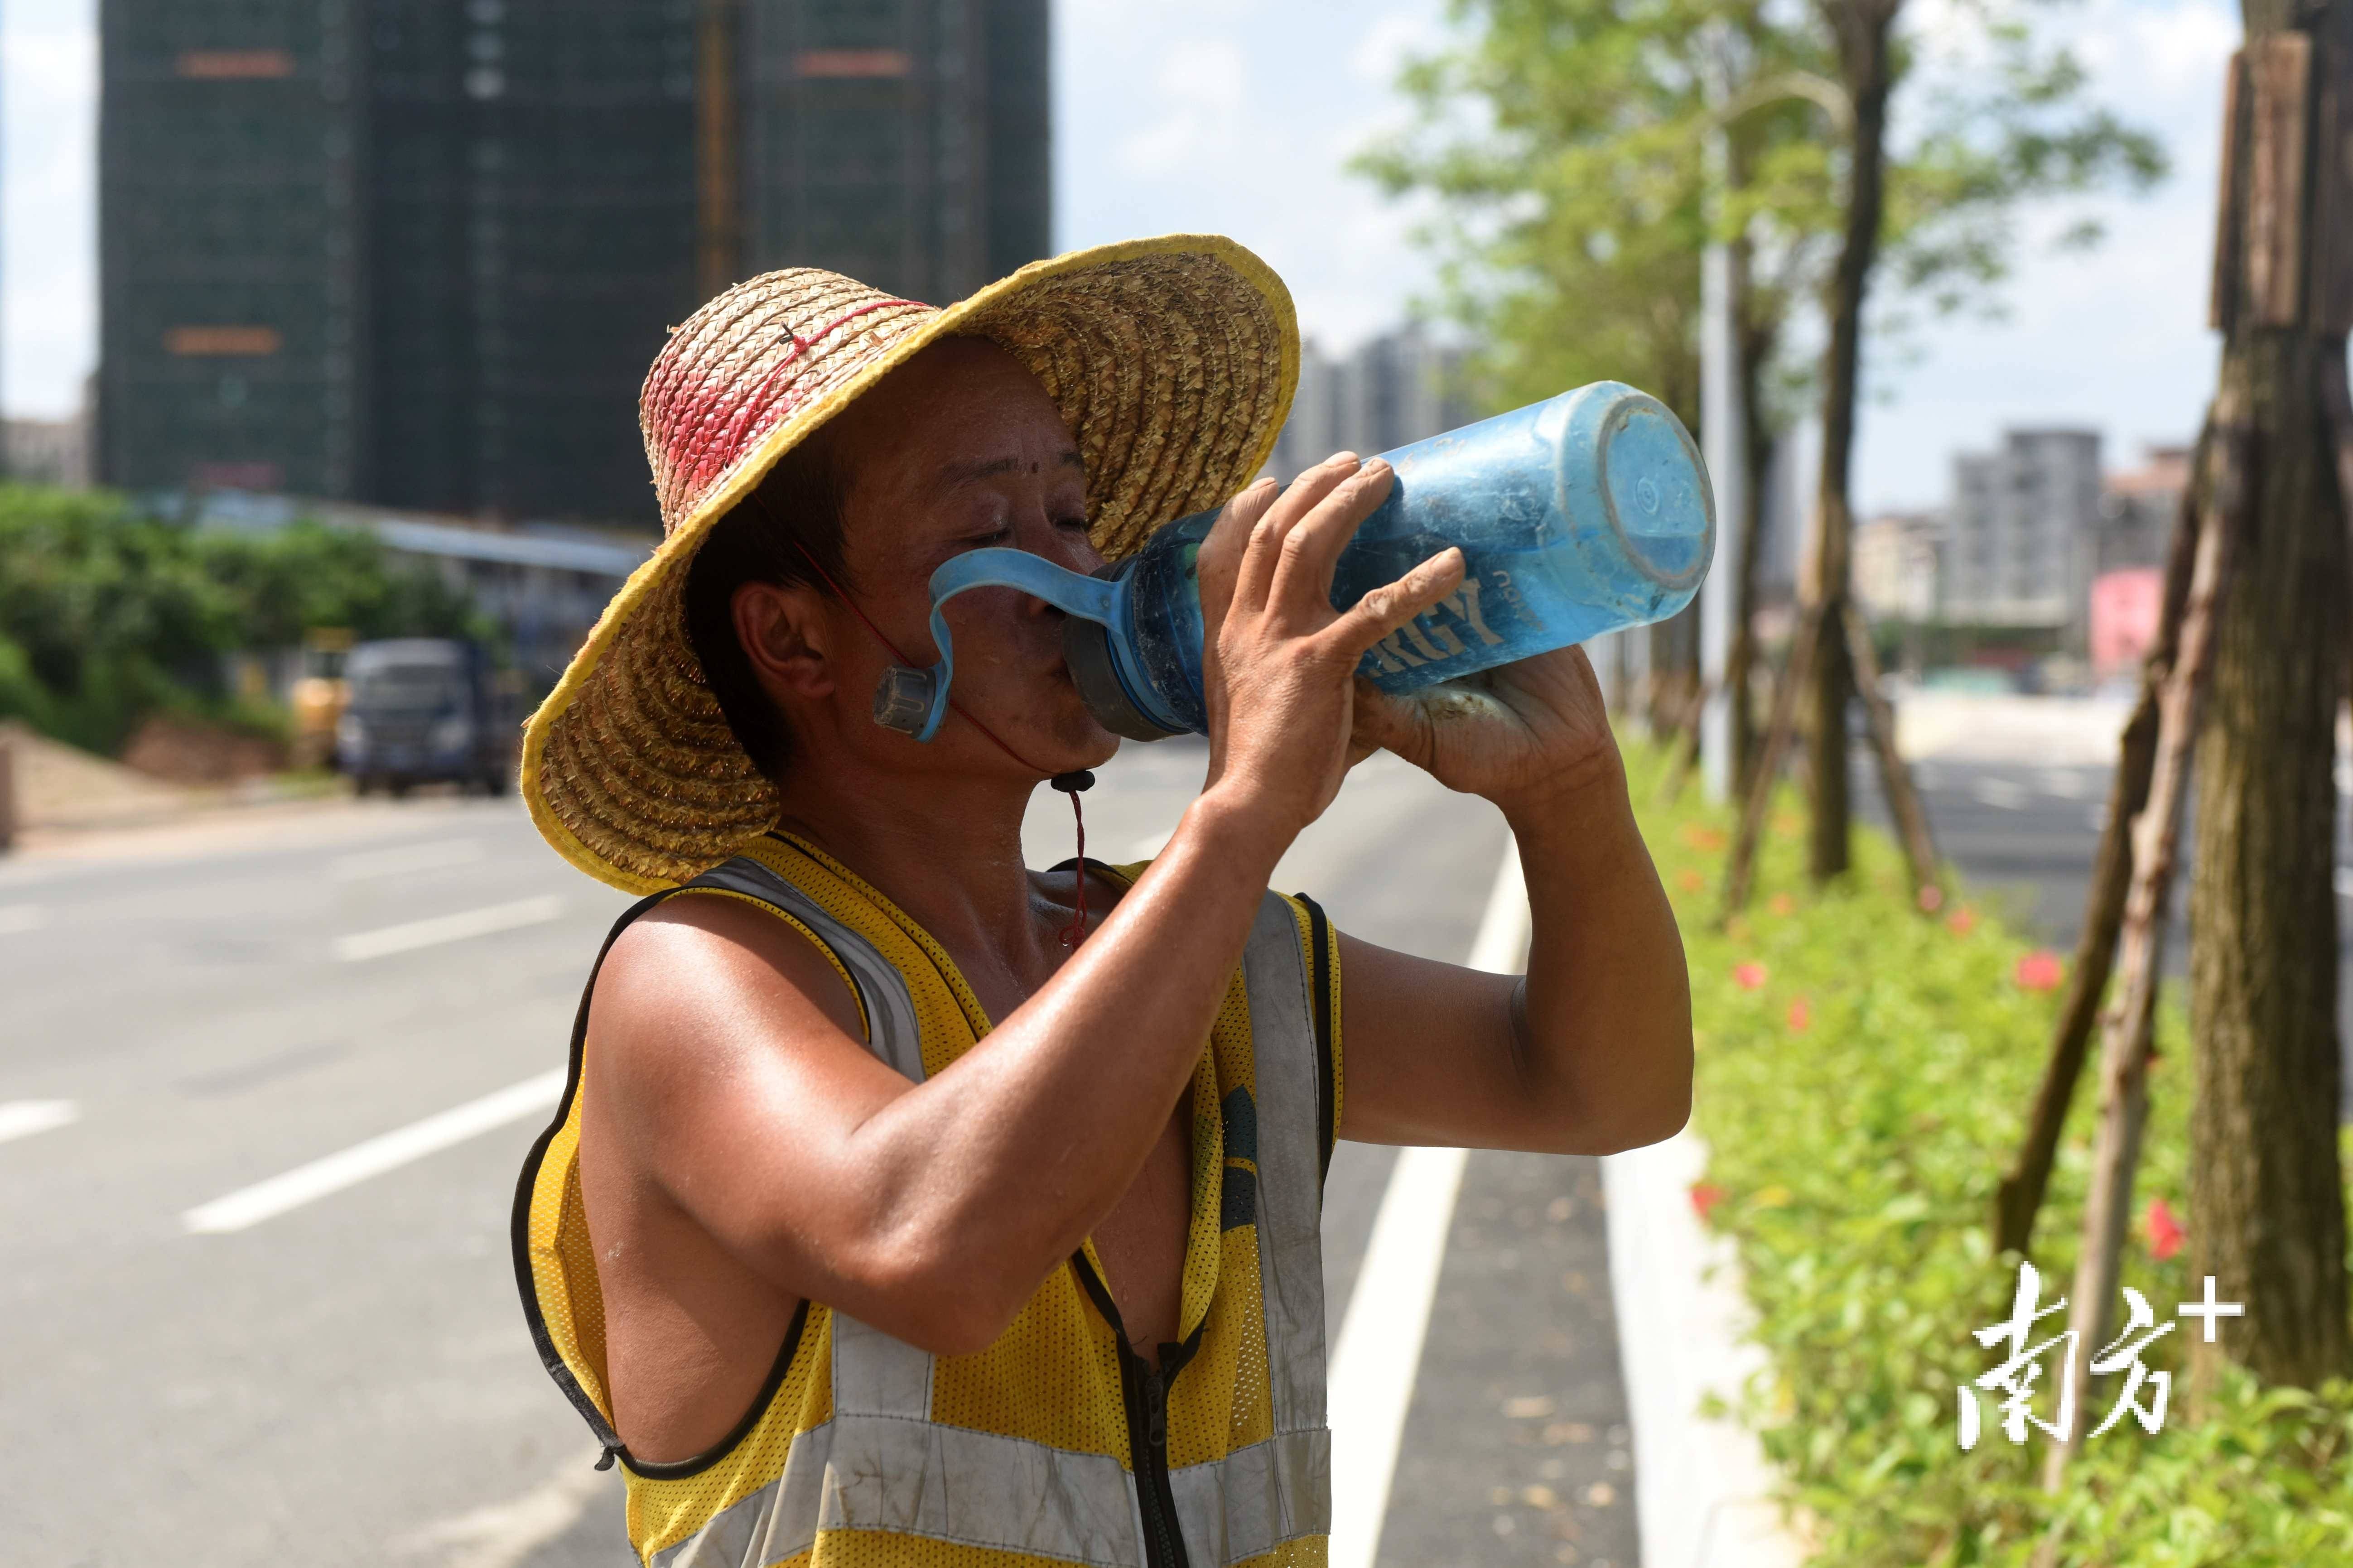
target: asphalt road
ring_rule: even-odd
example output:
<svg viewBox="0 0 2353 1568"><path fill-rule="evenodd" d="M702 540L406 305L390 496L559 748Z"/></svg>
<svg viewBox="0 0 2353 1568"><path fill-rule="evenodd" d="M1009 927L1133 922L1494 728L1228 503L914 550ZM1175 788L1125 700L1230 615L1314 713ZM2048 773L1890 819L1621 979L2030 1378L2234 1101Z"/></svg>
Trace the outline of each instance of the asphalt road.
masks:
<svg viewBox="0 0 2353 1568"><path fill-rule="evenodd" d="M516 1168L545 1113L579 989L604 929L627 900L560 864L512 804L418 799L137 854L0 863L0 1472L6 1476L7 1562L234 1568L267 1562L510 1568L617 1568L632 1560L620 1538L618 1487L534 1360L515 1300L505 1240ZM1630 1461L1610 1314L1599 1174L1593 1161L1473 1154L1443 1260L1379 1562L1634 1564ZM1469 949L1506 839L1497 814L1388 759L1375 760L1283 863L1277 885L1315 893L1343 927L1371 941L1457 960ZM1200 749L1132 746L1088 798L1090 852L1109 859L1149 853L1199 783ZM1327 1278L1338 1324L1394 1155L1344 1145L1327 1187ZM1069 854L1066 803L1043 792L1029 834L1035 865Z"/></svg>
<svg viewBox="0 0 2353 1568"><path fill-rule="evenodd" d="M2063 952L2070 955L2078 938L2111 781L2111 768L2103 764L2052 765L1936 756L1915 763L1914 775L1926 803L1938 851L1962 872L1974 893ZM2347 771L2340 767L2336 880L2338 892L2340 1039L2347 1055L2343 1114L2353 1120L2353 801L2346 795ZM2176 876L2167 932L2167 972L2185 986L2189 957L2188 894L2196 868L2193 799L2186 803L2180 868ZM1860 816L1883 824L1886 819L1877 771L1865 756L1857 756L1852 775Z"/></svg>

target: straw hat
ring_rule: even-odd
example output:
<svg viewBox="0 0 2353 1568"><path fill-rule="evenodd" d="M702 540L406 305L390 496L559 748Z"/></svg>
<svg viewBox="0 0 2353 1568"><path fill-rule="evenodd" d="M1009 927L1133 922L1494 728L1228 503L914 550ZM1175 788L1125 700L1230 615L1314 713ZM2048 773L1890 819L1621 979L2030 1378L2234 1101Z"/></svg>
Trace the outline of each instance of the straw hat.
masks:
<svg viewBox="0 0 2353 1568"><path fill-rule="evenodd" d="M1164 523L1224 503L1268 458L1297 382L1300 349L1293 304L1282 281L1251 252L1219 236L1174 236L1092 248L1031 265L945 310L893 298L839 275L808 268L773 272L733 287L674 331L641 392L641 426L664 526L665 541L619 591L523 735L521 791L543 836L575 866L625 890L651 891L697 876L772 826L779 807L776 790L738 744L705 680L684 626L687 565L714 523L754 488L782 457L892 369L944 336L979 336L1002 346L1039 379L1074 432L1086 469L1092 542L1108 560L1126 556Z"/></svg>

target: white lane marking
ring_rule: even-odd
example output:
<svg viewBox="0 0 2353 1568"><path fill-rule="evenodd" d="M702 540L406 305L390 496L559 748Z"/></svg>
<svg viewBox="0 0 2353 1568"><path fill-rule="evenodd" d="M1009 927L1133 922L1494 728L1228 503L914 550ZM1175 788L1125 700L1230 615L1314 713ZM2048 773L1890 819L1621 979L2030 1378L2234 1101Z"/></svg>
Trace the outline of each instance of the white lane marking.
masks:
<svg viewBox="0 0 2353 1568"><path fill-rule="evenodd" d="M2055 768L2043 770L2040 776L2041 787L2046 793L2064 799L2081 799L2087 795L2087 785L2084 773L2081 770Z"/></svg>
<svg viewBox="0 0 2353 1568"><path fill-rule="evenodd" d="M333 955L341 962L364 961L554 921L563 913L565 900L558 895L547 895L441 916L337 938Z"/></svg>
<svg viewBox="0 0 2353 1568"><path fill-rule="evenodd" d="M426 870L442 869L472 864L483 858L483 848L477 840L464 839L429 842L337 857L329 863L329 877L335 881L356 881Z"/></svg>
<svg viewBox="0 0 2353 1568"><path fill-rule="evenodd" d="M2024 787L2011 781L1997 778L1980 778L1972 784L1970 793L1974 798L1982 804L2001 809L2013 810L2022 809L2028 804L2028 793Z"/></svg>
<svg viewBox="0 0 2353 1568"><path fill-rule="evenodd" d="M2339 897L2353 898L2353 868L2339 867L2335 869L2334 878L2335 889Z"/></svg>
<svg viewBox="0 0 2353 1568"><path fill-rule="evenodd" d="M78 1103L69 1100L21 1100L0 1103L0 1144L69 1125L81 1116Z"/></svg>
<svg viewBox="0 0 2353 1568"><path fill-rule="evenodd" d="M1326 1409L1332 1435L1330 1568L1373 1568L1467 1153L1460 1148L1417 1147L1401 1150L1380 1205L1333 1352ZM1514 845L1506 849L1467 966L1497 973L1518 973L1524 966L1531 921L1521 863Z"/></svg>
<svg viewBox="0 0 2353 1568"><path fill-rule="evenodd" d="M30 904L0 906L0 936L21 934L41 929L48 923L48 913L42 906Z"/></svg>
<svg viewBox="0 0 2353 1568"><path fill-rule="evenodd" d="M482 1508L427 1527L401 1544L410 1552L423 1552L438 1546L461 1549L447 1559L443 1568L515 1568L539 1549L558 1539L575 1523L599 1492L618 1488L617 1479L594 1468L602 1450L590 1447L539 1487L510 1502Z"/></svg>
<svg viewBox="0 0 2353 1568"><path fill-rule="evenodd" d="M559 1068L363 1142L185 1212L184 1226L192 1233L215 1234L238 1231L554 1106L562 1095L568 1071Z"/></svg>

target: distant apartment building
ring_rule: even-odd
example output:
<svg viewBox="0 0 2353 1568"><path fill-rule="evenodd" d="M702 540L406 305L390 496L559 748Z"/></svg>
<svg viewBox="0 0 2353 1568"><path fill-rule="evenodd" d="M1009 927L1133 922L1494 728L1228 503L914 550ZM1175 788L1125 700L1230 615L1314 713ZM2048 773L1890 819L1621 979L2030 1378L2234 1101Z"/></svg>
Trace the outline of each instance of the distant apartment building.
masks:
<svg viewBox="0 0 2353 1568"><path fill-rule="evenodd" d="M1050 237L1047 0L320 0L301 5L110 0L101 9L100 475L140 491L236 489L501 517L650 521L655 516L636 423L636 392L668 329L729 281L778 266L827 266L907 297L945 301L1047 252Z"/></svg>
<svg viewBox="0 0 2353 1568"><path fill-rule="evenodd" d="M1856 526L1852 545L1852 581L1857 600L1873 620L1924 624L1939 616L1938 592L1945 527L1943 515L1934 512L1882 513Z"/></svg>
<svg viewBox="0 0 2353 1568"><path fill-rule="evenodd" d="M17 482L75 490L90 488L90 423L84 416L58 420L8 418L0 431L0 456L5 456L5 478Z"/></svg>
<svg viewBox="0 0 2353 1568"><path fill-rule="evenodd" d="M1477 414L1462 385L1463 355L1460 350L1434 342L1419 324L1370 340L1345 359L1324 355L1312 341L1303 345L1300 386L1268 468L1283 483L1335 452L1347 449L1366 458L1471 423Z"/></svg>
<svg viewBox="0 0 2353 1568"><path fill-rule="evenodd" d="M2088 550L2090 559L2086 595L2086 653L2095 674L2105 677L2126 676L2137 668L2154 643L2162 610L2164 565L2189 479L2189 448L2179 447L2151 447L2141 467L2108 477L2098 526Z"/></svg>
<svg viewBox="0 0 2353 1568"><path fill-rule="evenodd" d="M2094 537L2089 574L2094 578L2115 570L2163 566L2189 479L2190 448L2179 446L2149 446L2139 467L2108 475L2105 481Z"/></svg>
<svg viewBox="0 0 2353 1568"><path fill-rule="evenodd" d="M2101 437L2096 431L2049 428L2008 430L1997 451L1957 456L1939 590L1943 619L1977 625L2063 630L2078 623L2084 580L2080 549L2099 522L2101 496Z"/></svg>

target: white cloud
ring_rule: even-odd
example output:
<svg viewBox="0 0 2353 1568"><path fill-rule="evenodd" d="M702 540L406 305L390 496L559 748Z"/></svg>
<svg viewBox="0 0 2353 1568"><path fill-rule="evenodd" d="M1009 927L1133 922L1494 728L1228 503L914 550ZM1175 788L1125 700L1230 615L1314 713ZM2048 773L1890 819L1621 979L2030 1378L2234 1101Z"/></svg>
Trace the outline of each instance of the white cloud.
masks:
<svg viewBox="0 0 2353 1568"><path fill-rule="evenodd" d="M1118 141L1120 162L1129 173L1140 175L1166 175L1214 161L1230 160L1238 150L1243 123L1247 69L1241 45L1230 37L1182 39L1167 51L1155 76L1157 103L1145 125Z"/></svg>

